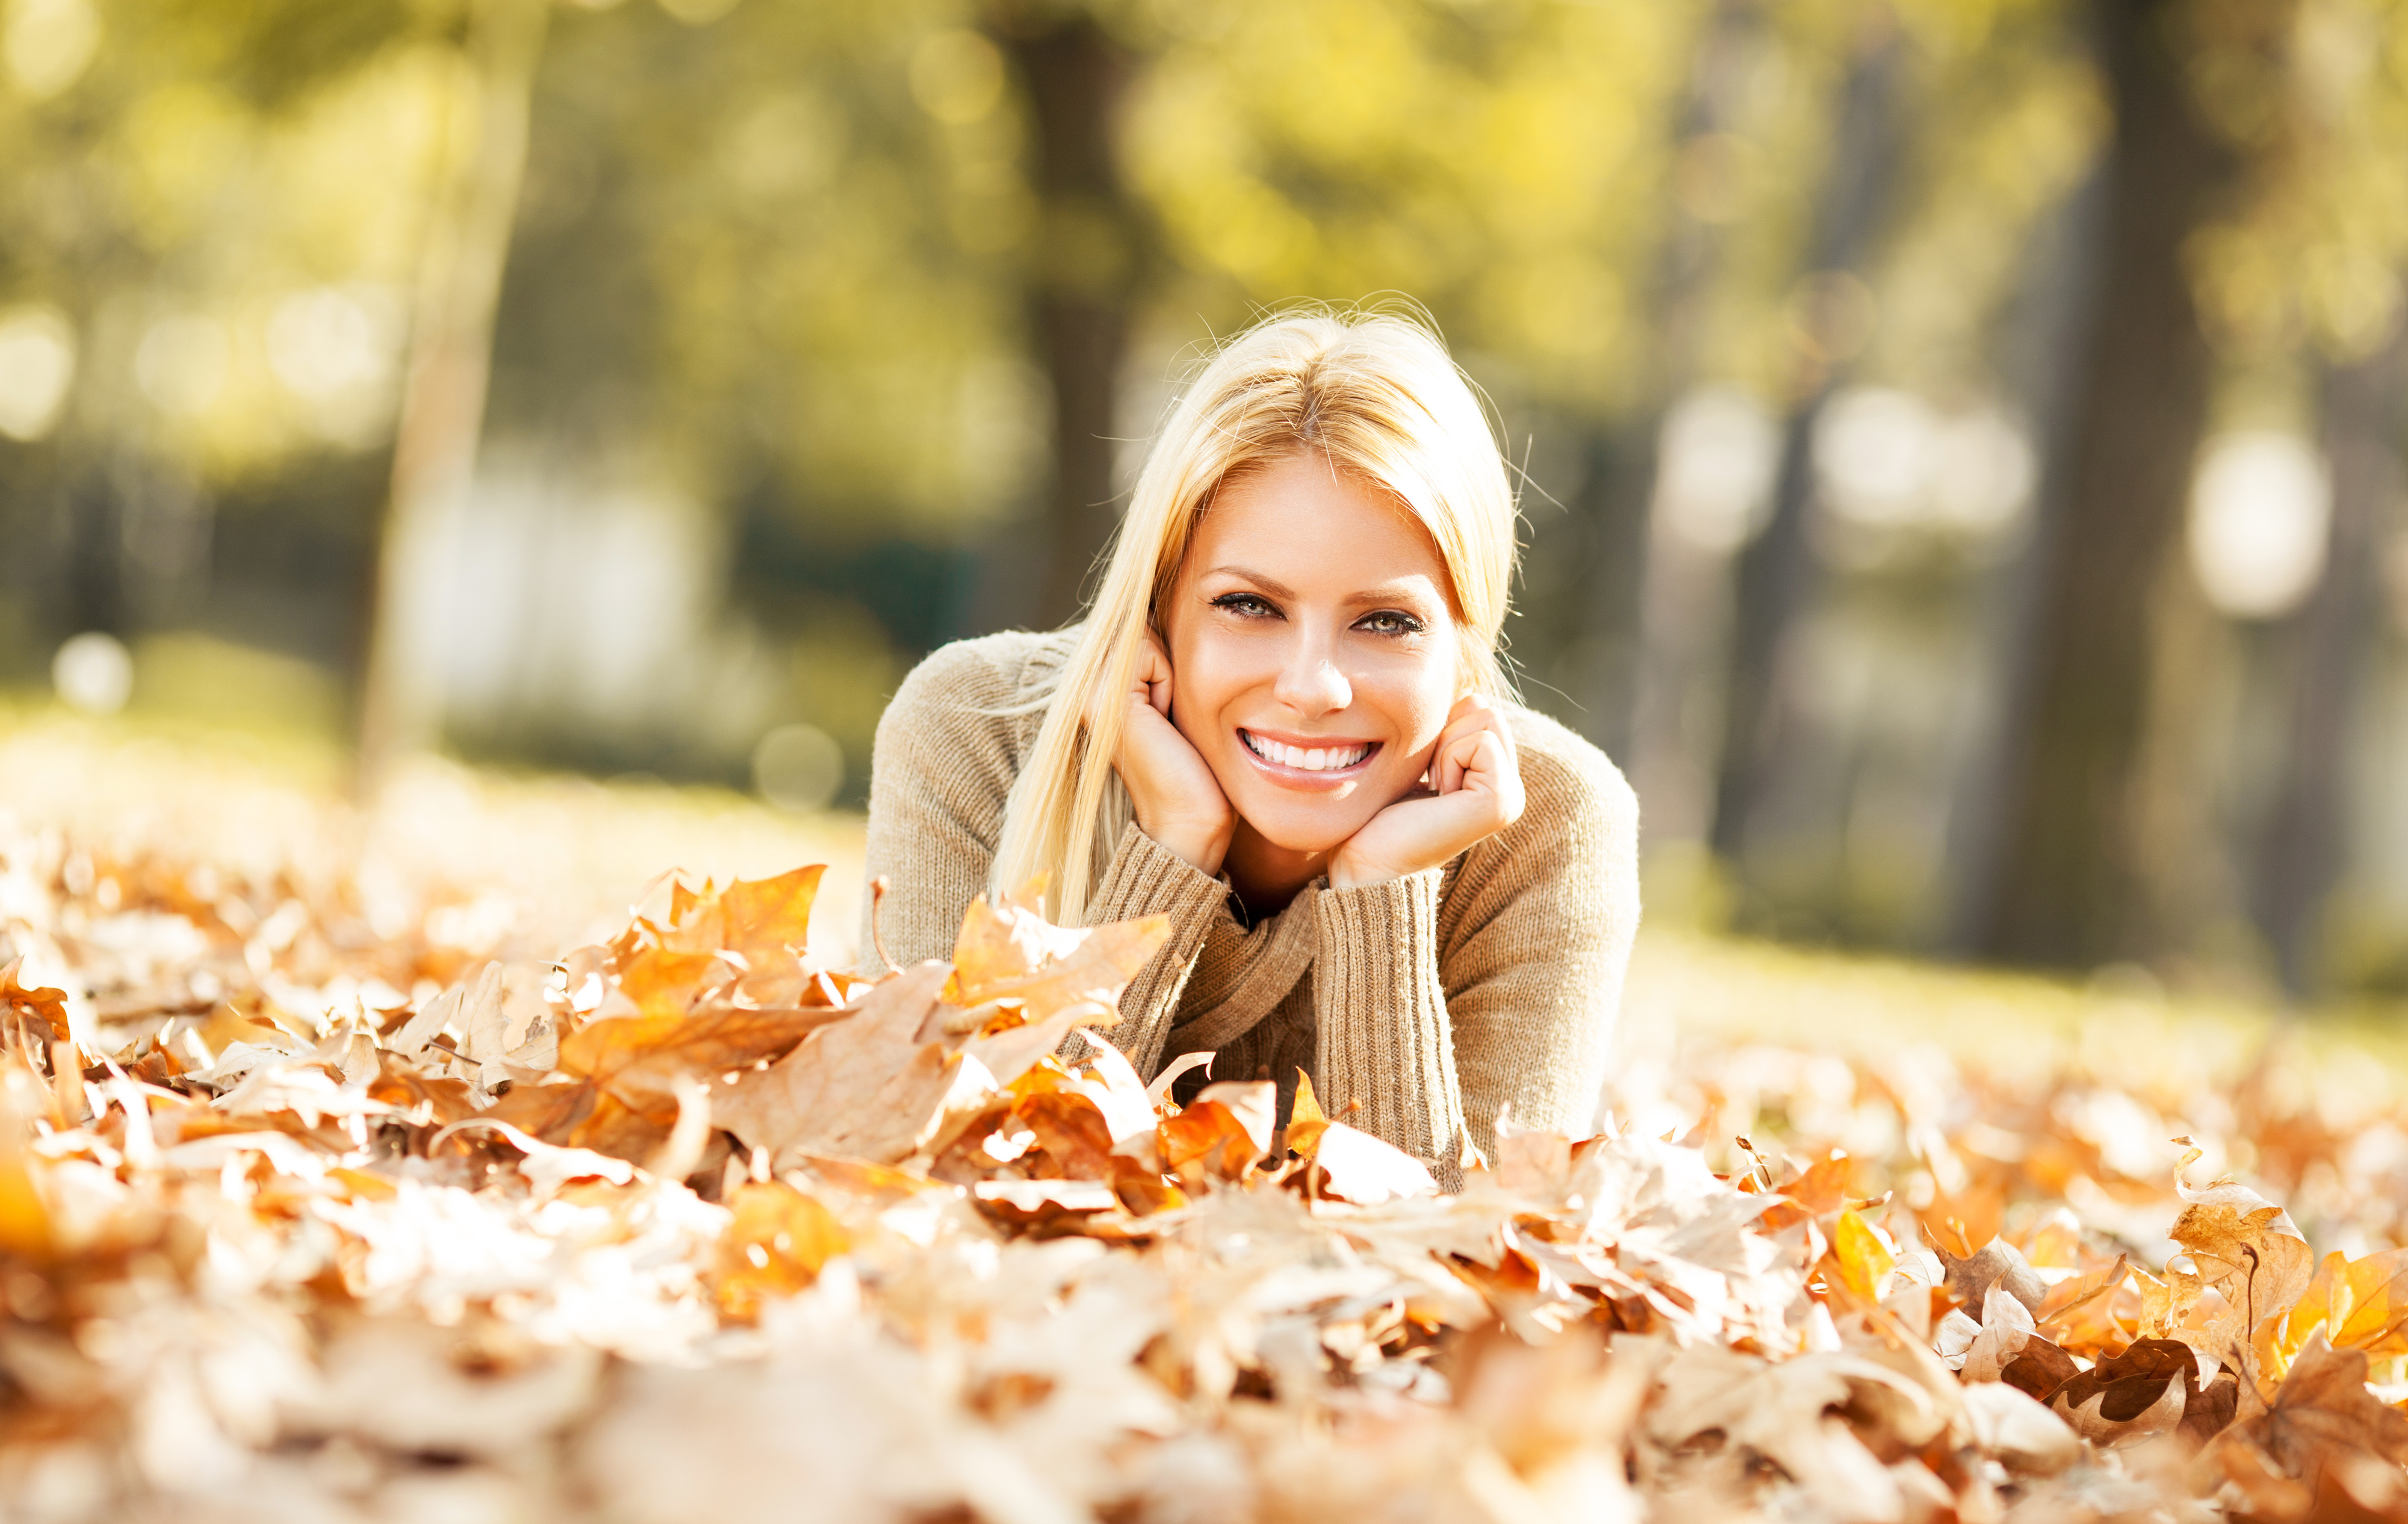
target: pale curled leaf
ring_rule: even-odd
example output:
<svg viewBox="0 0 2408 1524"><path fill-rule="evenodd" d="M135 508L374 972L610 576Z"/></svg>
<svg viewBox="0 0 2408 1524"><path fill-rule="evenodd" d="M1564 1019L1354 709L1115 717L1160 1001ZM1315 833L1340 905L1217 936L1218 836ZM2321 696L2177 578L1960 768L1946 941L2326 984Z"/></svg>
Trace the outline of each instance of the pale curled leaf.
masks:
<svg viewBox="0 0 2408 1524"><path fill-rule="evenodd" d="M1434 1193L1439 1187L1426 1164L1380 1139L1341 1123L1326 1123L1311 1157L1327 1176L1322 1188L1328 1195L1358 1204L1374 1205L1400 1198Z"/></svg>
<svg viewBox="0 0 2408 1524"><path fill-rule="evenodd" d="M2300 1298L2314 1275L2315 1255L2286 1211L2244 1186L2225 1181L2196 1191L2177 1179L2177 1191L2186 1204L2170 1234L2191 1257L2206 1287L2222 1292L2231 1311L2197 1340L2203 1353L2220 1359L2236 1337L2243 1339L2265 1318L2288 1310Z"/></svg>
<svg viewBox="0 0 2408 1524"><path fill-rule="evenodd" d="M922 1042L919 1034L935 1011L951 971L933 961L889 978L867 990L840 1019L818 1027L790 1054L766 1070L747 1070L713 1091L714 1116L742 1141L777 1156L794 1147L888 1164L908 1156L942 1115L956 1079L967 1071L942 1042Z"/></svg>
<svg viewBox="0 0 2408 1524"><path fill-rule="evenodd" d="M991 906L984 897L972 902L955 947L953 982L946 998L966 1008L1007 998L1023 1002L1028 1020L1039 1021L1069 1006L1095 1004L1112 1011L1122 990L1169 936L1169 922L1160 915L1088 930L1054 927L1034 913L1008 902Z"/></svg>

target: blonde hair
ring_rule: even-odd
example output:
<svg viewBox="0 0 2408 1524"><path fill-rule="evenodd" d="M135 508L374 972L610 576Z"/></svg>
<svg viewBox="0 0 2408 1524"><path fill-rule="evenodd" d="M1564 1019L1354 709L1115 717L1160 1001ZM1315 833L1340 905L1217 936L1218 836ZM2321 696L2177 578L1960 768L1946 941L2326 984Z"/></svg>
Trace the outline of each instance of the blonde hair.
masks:
<svg viewBox="0 0 2408 1524"><path fill-rule="evenodd" d="M1302 449L1391 492L1430 534L1450 578L1461 632L1465 687L1500 698L1511 691L1498 651L1515 559L1515 505L1495 435L1472 387L1417 314L1317 308L1272 315L1222 348L1200 370L1170 413L1148 455L1079 638L1049 691L1031 695L1027 706L1047 705L1046 720L1009 795L989 885L999 895L1045 876L1047 907L1059 923L1080 925L1131 814L1112 762L1121 738L1125 706L1103 704L1089 720L1092 695L1129 688L1143 638L1181 566L1199 519L1225 480Z"/></svg>

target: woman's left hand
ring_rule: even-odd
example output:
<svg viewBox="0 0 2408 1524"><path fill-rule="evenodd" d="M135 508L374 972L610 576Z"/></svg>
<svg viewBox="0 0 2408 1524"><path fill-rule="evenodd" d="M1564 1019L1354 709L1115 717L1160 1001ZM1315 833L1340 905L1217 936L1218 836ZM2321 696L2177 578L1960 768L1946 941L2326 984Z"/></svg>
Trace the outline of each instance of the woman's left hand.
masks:
<svg viewBox="0 0 2408 1524"><path fill-rule="evenodd" d="M1526 805L1513 742L1502 711L1484 696L1471 693L1457 701L1434 751L1427 775L1427 786L1382 809L1337 850L1330 862L1330 883L1338 890L1373 885L1441 865L1469 847L1517 821Z"/></svg>

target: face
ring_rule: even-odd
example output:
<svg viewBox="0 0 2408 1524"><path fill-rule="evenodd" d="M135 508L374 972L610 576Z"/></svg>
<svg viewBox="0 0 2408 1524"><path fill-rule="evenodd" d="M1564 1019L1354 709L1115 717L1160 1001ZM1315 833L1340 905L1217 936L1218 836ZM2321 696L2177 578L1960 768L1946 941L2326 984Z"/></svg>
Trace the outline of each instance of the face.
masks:
<svg viewBox="0 0 2408 1524"><path fill-rule="evenodd" d="M1201 518L1160 618L1174 677L1172 719L1213 771L1242 825L1263 843L1286 853L1319 854L1340 847L1377 812L1416 788L1461 688L1458 623L1442 562L1424 528L1387 494L1336 470L1318 454L1297 452L1226 482Z"/></svg>

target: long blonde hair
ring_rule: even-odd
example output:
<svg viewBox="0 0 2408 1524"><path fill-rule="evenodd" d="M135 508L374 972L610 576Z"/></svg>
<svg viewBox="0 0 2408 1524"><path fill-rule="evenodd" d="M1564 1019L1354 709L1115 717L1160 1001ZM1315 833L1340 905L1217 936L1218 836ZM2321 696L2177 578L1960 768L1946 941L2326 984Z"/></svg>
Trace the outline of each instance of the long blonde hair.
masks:
<svg viewBox="0 0 2408 1524"><path fill-rule="evenodd" d="M1033 749L1010 792L989 886L1003 894L1044 874L1049 911L1063 924L1080 924L1131 813L1112 763L1125 714L1123 705L1101 705L1089 723L1091 696L1129 688L1143 638L1181 566L1199 519L1225 480L1285 454L1306 449L1391 492L1428 533L1447 571L1460 619L1465 687L1498 697L1511 692L1498 652L1515 558L1515 505L1495 434L1471 386L1417 315L1320 308L1272 315L1220 349L1187 388L1153 445L1116 536L1100 588L1051 692L1030 696L1048 710Z"/></svg>

